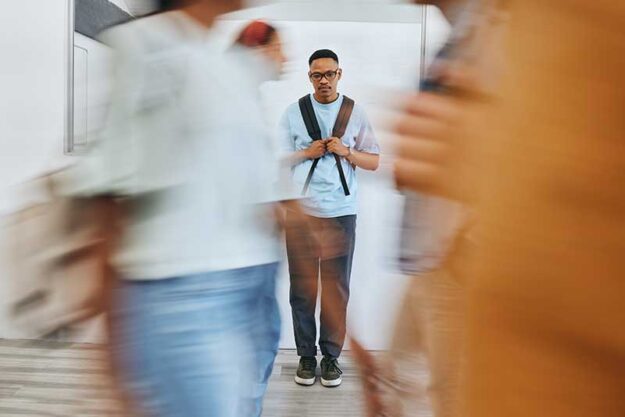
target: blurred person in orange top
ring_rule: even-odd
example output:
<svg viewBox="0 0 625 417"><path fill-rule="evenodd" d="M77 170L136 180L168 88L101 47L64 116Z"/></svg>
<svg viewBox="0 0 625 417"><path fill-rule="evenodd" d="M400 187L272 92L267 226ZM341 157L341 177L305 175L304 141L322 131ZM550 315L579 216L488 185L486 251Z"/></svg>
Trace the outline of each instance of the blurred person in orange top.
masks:
<svg viewBox="0 0 625 417"><path fill-rule="evenodd" d="M457 269L455 253L466 250L473 217L471 204L441 192L435 186L419 187L406 183L405 179L413 179L413 172L437 170L457 162L468 165L471 159L462 144L470 141L474 135L464 130L458 120L466 118L482 100L474 100L492 95L499 66L496 62L496 44L502 21L499 8L494 2L477 0L427 1L439 7L452 26L447 42L437 53L420 85L420 91L404 98L405 106L397 124L398 149L397 180L400 190L406 194L402 227L400 262L402 272L411 277L397 318L390 351L381 367L369 358L370 366L385 370L379 373L380 380L373 379L373 388L384 388L382 393L373 393L370 398L373 408L380 407L378 412L396 416L410 415L421 412L430 406L435 417L454 417L458 416L462 360L464 345L466 289L462 271ZM459 143L454 155L448 150L450 139ZM414 156L418 163L409 164L405 161ZM424 378L424 367L429 371L429 378ZM381 381L387 382L384 387L376 386ZM436 142L443 136L448 142ZM383 393L379 399L372 398Z"/></svg>
<svg viewBox="0 0 625 417"><path fill-rule="evenodd" d="M625 214L625 169L625 128L622 115L625 91L620 82L625 72L625 6L622 2L566 0L543 1L506 2L510 19L503 47L507 71L502 78L497 105L472 113L472 107L452 96L430 96L413 99L407 106L401 124L403 128L396 170L397 182L404 187L472 201L478 220L470 234L475 244L470 253L454 257L456 268L465 278L467 289L467 334L459 416L474 417L524 416L577 417L625 415L625 341L623 297L625 290ZM456 129L440 129L437 134L425 131L420 123L423 114L433 115L450 127L463 126L463 137L452 134ZM474 163L462 163L466 151L475 156ZM437 149L436 156L416 149Z"/></svg>

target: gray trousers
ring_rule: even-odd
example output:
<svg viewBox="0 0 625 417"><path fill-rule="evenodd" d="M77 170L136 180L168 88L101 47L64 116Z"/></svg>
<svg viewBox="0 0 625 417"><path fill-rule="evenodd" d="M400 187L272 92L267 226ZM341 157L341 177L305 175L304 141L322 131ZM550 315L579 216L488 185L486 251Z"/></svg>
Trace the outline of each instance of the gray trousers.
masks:
<svg viewBox="0 0 625 417"><path fill-rule="evenodd" d="M349 288L355 242L356 214L333 218L324 218L308 217L307 227L287 227L286 238L290 277L290 299L297 352L299 356L315 356L317 352L317 329L315 316L319 281L321 285L321 305L319 345L322 355L338 358L343 348L346 331L346 312L350 292ZM325 301L332 308L331 319Z"/></svg>

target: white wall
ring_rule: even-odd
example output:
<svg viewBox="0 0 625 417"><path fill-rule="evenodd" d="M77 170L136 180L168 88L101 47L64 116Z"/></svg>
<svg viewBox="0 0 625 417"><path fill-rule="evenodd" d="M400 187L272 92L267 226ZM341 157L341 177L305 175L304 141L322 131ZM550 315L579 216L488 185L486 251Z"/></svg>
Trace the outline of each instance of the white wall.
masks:
<svg viewBox="0 0 625 417"><path fill-rule="evenodd" d="M307 77L309 56L315 49L332 48L340 57L343 74L339 90L353 98L364 107L373 121L382 146L381 170L373 173L360 171L358 175L360 184L357 239L351 283L351 295L348 314L349 327L369 349L387 349L395 316L407 278L398 273L395 261L403 197L394 188L391 174L392 156L390 139L385 133L382 102L392 98L397 91L412 90L416 88L421 67L422 13L419 7L407 5L385 5L353 2L321 3L280 4L232 14L218 26L225 41L231 41L250 18L262 17L274 23L280 29L289 61L284 74L278 82L268 83L261 89L268 118L275 126L286 106L312 90ZM289 281L287 268L284 264L279 277L278 295L283 321L281 347L294 348L292 324L289 303ZM428 62L444 40L449 28L437 9L430 8L426 36Z"/></svg>
<svg viewBox="0 0 625 417"><path fill-rule="evenodd" d="M0 47L2 64L0 68L0 87L2 94L0 101L0 144L2 151L0 155L0 188L6 192L7 185L14 184L26 178L41 169L51 154L62 155L63 143L66 67L66 31L67 25L66 0L23 0L4 5L0 20ZM0 210L7 208L10 202L5 198L0 198Z"/></svg>
<svg viewBox="0 0 625 417"><path fill-rule="evenodd" d="M343 5L331 18L344 20L340 22L328 22L328 17L307 11L306 7L319 11L317 3L302 2L294 9L292 5L280 5L235 15L220 25L226 42L249 17L275 18L287 42L287 52L291 60L287 72L281 81L267 85L263 91L269 118L275 122L286 106L310 90L306 76L308 55L316 48L331 47L339 53L345 73L340 89L365 107L375 121L380 111L373 104L395 89L413 88L418 74L421 25L410 22L418 21L419 12L406 6ZM0 213L8 211L19 202L10 191L11 186L67 160L63 155L63 146L66 64L66 0L21 0L12 2L0 17L0 92ZM385 348L401 289L406 280L393 270L394 248L402 198L394 191L389 172L390 158L381 125L376 125L385 153L381 171L374 173L359 172L361 184L357 247L352 280L352 295L349 314L350 327L358 334L370 349ZM106 70L106 52L92 40L77 35L77 44L89 50L90 125L97 126L102 113L106 87L96 82ZM293 347L293 341L288 300L288 279L285 266L280 276L279 295L283 318L282 347ZM428 35L430 50L444 37L446 26L439 14L431 13ZM0 252L0 337L19 337L4 315L2 277L4 269Z"/></svg>
<svg viewBox="0 0 625 417"><path fill-rule="evenodd" d="M0 19L0 54L2 61L0 68L0 167L0 222L5 221L3 215L27 203L37 196L25 193L20 184L42 173L70 163L74 158L64 155L66 88L68 61L68 0L19 0L4 6ZM108 70L108 48L80 34L75 34L75 44L86 52L77 62L79 67L85 69L84 77L77 75L78 88L75 96L88 98L88 102L77 101L78 114L87 117L87 123L77 123L88 128L83 139L91 136L103 120L108 91L103 74ZM0 250L0 338L20 337L20 333L12 327L6 312L6 279L2 279L7 272L6 250ZM7 237L0 233L0 248L7 244ZM79 82L84 78L85 84Z"/></svg>
<svg viewBox="0 0 625 417"><path fill-rule="evenodd" d="M39 173L49 165L51 158L63 158L63 144L66 69L67 0L20 0L4 4L0 19L0 92L0 197L0 215L19 203L11 193L12 186ZM16 334L12 330L4 313L3 298L3 258L0 258L0 323L0 336L9 337ZM0 234L0 246L3 238Z"/></svg>

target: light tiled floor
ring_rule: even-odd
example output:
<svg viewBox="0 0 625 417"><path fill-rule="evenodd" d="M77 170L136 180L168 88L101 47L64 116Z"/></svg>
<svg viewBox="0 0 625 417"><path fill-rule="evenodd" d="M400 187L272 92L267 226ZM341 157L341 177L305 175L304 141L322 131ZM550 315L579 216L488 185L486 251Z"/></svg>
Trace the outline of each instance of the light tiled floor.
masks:
<svg viewBox="0 0 625 417"><path fill-rule="evenodd" d="M52 342L12 341L0 340L0 417L68 417L72 416L87 417L124 417L119 411L106 375L102 349L94 345L82 345ZM294 384L293 377L297 364L297 357L293 351L281 351L278 356L265 401L264 417L332 417L363 416L362 395L356 369L348 355L341 361L344 374L344 381L341 387L329 389L317 384L311 387L301 387Z"/></svg>

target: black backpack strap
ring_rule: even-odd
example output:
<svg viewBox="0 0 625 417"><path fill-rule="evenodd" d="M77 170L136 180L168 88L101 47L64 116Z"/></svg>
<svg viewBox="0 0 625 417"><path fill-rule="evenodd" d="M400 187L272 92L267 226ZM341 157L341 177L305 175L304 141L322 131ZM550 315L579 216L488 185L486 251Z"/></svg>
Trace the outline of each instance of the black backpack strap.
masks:
<svg viewBox="0 0 625 417"><path fill-rule="evenodd" d="M314 112L312 101L310 95L307 95L299 99L299 107L307 130L309 135L313 141L322 139L321 134L321 130Z"/></svg>
<svg viewBox="0 0 625 417"><path fill-rule="evenodd" d="M315 114L310 95L306 95L299 100L299 105L301 113L309 135L314 140L321 140L321 131ZM344 96L342 104L333 129L333 136L340 138L344 135L354 107L354 101L346 96ZM334 155L341 182L345 195L349 197L350 193L341 162L340 157L336 154ZM314 160L307 177L303 189L302 194L306 194L310 184L312 177L320 158Z"/></svg>
<svg viewBox="0 0 625 417"><path fill-rule="evenodd" d="M321 131L315 114L310 95L306 95L299 100L299 107L309 135L313 141L317 140L321 140ZM312 177L320 158L316 158L313 162L306 179L302 192L303 196L307 193Z"/></svg>
<svg viewBox="0 0 625 417"><path fill-rule="evenodd" d="M342 138L345 134L347 126L351 117L354 108L355 102L350 97L344 96L342 105L338 114L337 119L333 128L333 136L338 138Z"/></svg>
<svg viewBox="0 0 625 417"><path fill-rule="evenodd" d="M352 114L355 102L350 98L345 95L333 129L333 137L336 137L340 139L345 135L346 129ZM343 189L346 196L350 196L350 191L346 180L341 161L339 155L334 155Z"/></svg>

